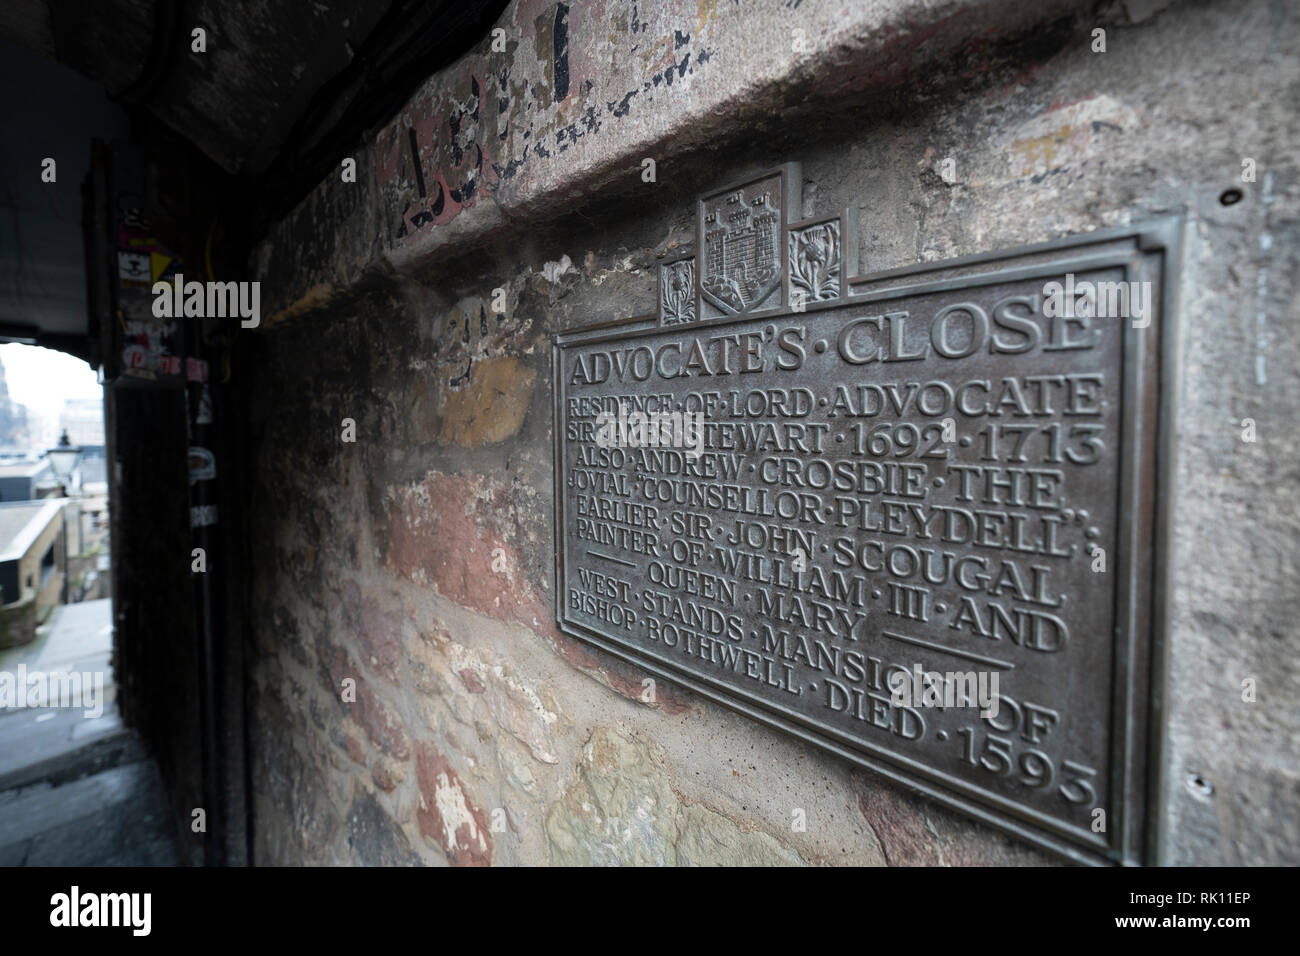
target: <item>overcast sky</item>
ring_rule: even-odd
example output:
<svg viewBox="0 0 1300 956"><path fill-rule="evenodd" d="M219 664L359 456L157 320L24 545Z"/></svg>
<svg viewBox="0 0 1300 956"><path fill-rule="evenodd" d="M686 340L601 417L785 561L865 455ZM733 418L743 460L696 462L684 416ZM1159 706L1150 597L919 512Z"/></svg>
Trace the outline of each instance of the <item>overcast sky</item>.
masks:
<svg viewBox="0 0 1300 956"><path fill-rule="evenodd" d="M102 398L102 387L98 384L95 370L86 362L61 352L38 347L11 343L0 345L0 361L3 365L11 399L26 406L44 416L57 415L67 398Z"/></svg>

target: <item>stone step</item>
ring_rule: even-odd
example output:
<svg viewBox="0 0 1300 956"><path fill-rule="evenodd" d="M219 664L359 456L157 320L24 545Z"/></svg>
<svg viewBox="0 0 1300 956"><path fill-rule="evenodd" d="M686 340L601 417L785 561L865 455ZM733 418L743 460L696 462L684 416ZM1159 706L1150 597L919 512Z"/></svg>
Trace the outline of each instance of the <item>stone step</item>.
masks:
<svg viewBox="0 0 1300 956"><path fill-rule="evenodd" d="M152 760L138 759L59 785L41 782L0 793L0 866L176 865L179 861L158 771Z"/></svg>

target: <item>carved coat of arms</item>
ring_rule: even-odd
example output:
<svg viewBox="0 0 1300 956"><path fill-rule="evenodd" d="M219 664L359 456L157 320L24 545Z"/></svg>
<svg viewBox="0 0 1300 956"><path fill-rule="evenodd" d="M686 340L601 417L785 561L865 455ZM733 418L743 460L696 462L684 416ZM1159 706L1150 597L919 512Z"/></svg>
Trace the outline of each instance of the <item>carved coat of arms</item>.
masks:
<svg viewBox="0 0 1300 956"><path fill-rule="evenodd" d="M702 289L734 312L744 312L761 303L778 285L781 273L780 236L783 224L780 210L773 207L772 190L750 192L737 190L716 202L705 214Z"/></svg>

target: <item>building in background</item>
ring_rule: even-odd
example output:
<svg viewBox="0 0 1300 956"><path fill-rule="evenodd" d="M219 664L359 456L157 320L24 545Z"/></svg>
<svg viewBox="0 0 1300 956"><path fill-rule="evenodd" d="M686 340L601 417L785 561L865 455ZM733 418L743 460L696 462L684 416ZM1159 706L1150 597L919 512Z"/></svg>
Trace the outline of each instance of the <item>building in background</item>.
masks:
<svg viewBox="0 0 1300 956"><path fill-rule="evenodd" d="M82 447L82 458L102 458L104 454L105 440L103 406L102 397L92 399L67 399L59 418L59 429L67 433L72 444Z"/></svg>
<svg viewBox="0 0 1300 956"><path fill-rule="evenodd" d="M0 502L30 501L44 496L38 493L39 489L48 484L52 474L48 461L44 459L35 460L23 459L0 462Z"/></svg>
<svg viewBox="0 0 1300 956"><path fill-rule="evenodd" d="M9 394L3 363L0 361L0 449L25 449L32 441L30 413L28 408L12 400Z"/></svg>
<svg viewBox="0 0 1300 956"><path fill-rule="evenodd" d="M71 604L89 600L111 597L109 521L109 492L104 457L81 458L75 469L78 492L72 496L67 506L68 561L67 565L68 583L66 603Z"/></svg>
<svg viewBox="0 0 1300 956"><path fill-rule="evenodd" d="M0 503L0 648L29 643L35 636L36 627L47 619L63 593L65 554L64 524L62 518L63 500Z"/></svg>

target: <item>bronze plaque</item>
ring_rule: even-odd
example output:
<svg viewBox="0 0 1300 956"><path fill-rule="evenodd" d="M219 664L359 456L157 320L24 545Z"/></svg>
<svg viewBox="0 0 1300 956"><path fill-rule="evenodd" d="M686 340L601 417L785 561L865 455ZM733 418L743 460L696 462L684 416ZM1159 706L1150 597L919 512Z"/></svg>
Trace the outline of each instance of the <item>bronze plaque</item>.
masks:
<svg viewBox="0 0 1300 956"><path fill-rule="evenodd" d="M791 165L700 200L699 255L661 264L657 315L560 334L554 345L557 622L561 630L1026 839L1083 863L1149 861L1155 830L1146 810L1157 760L1163 537L1167 497L1157 494L1168 455L1172 264L1179 226L1174 220L866 276L855 276L857 243L852 215L798 221L789 201L799 170Z"/></svg>

